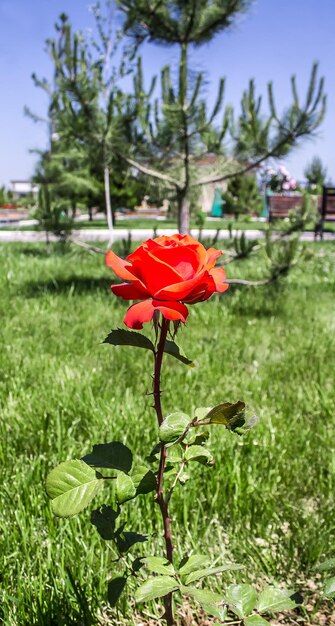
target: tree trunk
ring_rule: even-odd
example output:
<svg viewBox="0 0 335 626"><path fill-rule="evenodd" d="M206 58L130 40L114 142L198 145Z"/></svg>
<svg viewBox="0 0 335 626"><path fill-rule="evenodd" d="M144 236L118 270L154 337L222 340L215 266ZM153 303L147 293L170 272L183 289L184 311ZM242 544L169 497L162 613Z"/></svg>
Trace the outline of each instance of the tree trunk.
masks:
<svg viewBox="0 0 335 626"><path fill-rule="evenodd" d="M189 234L190 230L190 204L187 197L183 196L179 198L178 205L178 229L180 234Z"/></svg>
<svg viewBox="0 0 335 626"><path fill-rule="evenodd" d="M113 218L110 197L110 182L109 175L110 177L109 167L105 165L104 172L104 180L105 196L106 208L107 220L109 232L109 246L111 246L113 242Z"/></svg>

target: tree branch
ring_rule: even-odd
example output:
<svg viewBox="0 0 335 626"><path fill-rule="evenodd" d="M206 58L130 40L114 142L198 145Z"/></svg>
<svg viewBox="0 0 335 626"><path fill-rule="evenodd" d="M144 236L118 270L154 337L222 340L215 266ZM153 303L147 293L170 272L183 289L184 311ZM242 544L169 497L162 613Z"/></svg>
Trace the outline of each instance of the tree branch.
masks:
<svg viewBox="0 0 335 626"><path fill-rule="evenodd" d="M123 159L130 165L142 173L146 175L163 181L168 183L174 187L178 190L181 188L181 183L173 178L165 174L163 174L144 165L122 154L118 153L118 155Z"/></svg>

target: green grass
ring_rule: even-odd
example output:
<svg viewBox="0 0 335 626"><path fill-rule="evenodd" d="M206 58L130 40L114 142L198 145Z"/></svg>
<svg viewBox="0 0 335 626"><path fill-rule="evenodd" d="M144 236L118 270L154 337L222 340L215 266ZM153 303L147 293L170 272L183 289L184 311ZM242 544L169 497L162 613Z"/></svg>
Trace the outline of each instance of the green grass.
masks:
<svg viewBox="0 0 335 626"><path fill-rule="evenodd" d="M281 287L260 289L230 288L227 294L190 308L189 321L178 338L186 353L197 360L199 366L191 370L166 356L163 379L163 403L166 413L178 408L188 412L199 406L244 398L260 416L260 424L244 438L239 438L218 426L212 429L211 449L217 461L213 468L196 467L193 479L175 493L172 505L173 529L181 534L175 541L177 554L188 550L209 551L212 559L229 557L246 565L246 570L237 574L236 580L282 580L299 589L305 579L314 576L313 566L323 555L334 556L335 536L334 511L335 464L334 418L335 325L334 318L335 275L335 249L333 244L316 244L311 261L294 271ZM47 471L63 460L80 457L91 449L92 444L116 439L128 443L139 463L157 439L150 389L152 364L150 354L100 344L111 328L120 327L127 305L110 294L111 275L100 256L78 249L47 255L44 245L5 245L1 246L0 310L1 314L0 395L1 410L0 459L2 470L0 522L1 565L0 620L7 626L64 626L96 624L96 612L106 606L106 578L117 571L111 552L89 522L89 510L70 520L53 518L44 487ZM142 549L148 554L156 554L161 544L158 510L148 495L124 507L128 529L150 533L150 542ZM265 262L256 259L227 266L228 277L261 277ZM134 608L123 601L120 605L127 617L111 623L133 624Z"/></svg>

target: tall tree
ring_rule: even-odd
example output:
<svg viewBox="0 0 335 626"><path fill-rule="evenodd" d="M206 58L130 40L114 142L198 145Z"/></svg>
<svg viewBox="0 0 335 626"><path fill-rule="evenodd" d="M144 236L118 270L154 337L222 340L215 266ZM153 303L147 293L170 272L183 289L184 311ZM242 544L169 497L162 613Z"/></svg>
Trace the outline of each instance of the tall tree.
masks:
<svg viewBox="0 0 335 626"><path fill-rule="evenodd" d="M319 156L314 156L311 161L306 167L304 171L304 174L308 182L310 188L317 189L319 193L322 187L325 183L327 175L327 168L323 165L322 161Z"/></svg>
<svg viewBox="0 0 335 626"><path fill-rule="evenodd" d="M313 66L310 83L304 103L300 103L295 78L292 78L292 103L280 117L277 112L274 100L272 84L268 87L270 114L265 114L262 109L262 99L256 95L254 81L250 82L249 86L242 96L241 111L236 119L230 107L223 107L225 80L220 80L217 99L212 111L208 112L207 104L202 92L204 77L202 72L195 73L189 64L190 50L206 43L219 33L227 29L250 4L250 0L118 0L118 4L124 15L124 30L139 44L146 40L152 43L178 47L179 53L178 78L173 82L170 67L163 68L161 79L161 99L149 104L142 101L142 112L139 118L147 140L134 146L132 157L126 156L128 163L161 184L174 195L177 202L179 229L182 233L188 232L190 220L190 205L193 195L203 185L219 182L258 166L270 157L279 158L286 155L303 137L311 135L322 121L325 111L324 81L317 78L317 65ZM217 154L216 170L199 176L199 164L207 153ZM137 88L137 101L144 90L139 76ZM229 139L231 151L225 154L223 142Z"/></svg>

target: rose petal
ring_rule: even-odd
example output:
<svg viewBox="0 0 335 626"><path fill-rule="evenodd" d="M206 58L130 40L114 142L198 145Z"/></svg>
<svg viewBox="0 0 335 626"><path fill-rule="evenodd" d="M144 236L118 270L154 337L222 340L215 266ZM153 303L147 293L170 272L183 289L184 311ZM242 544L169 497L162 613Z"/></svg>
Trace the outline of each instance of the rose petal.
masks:
<svg viewBox="0 0 335 626"><path fill-rule="evenodd" d="M207 251L207 256L205 264L205 269L209 270L213 268L215 265L217 258L222 255L222 251L214 248L209 248Z"/></svg>
<svg viewBox="0 0 335 626"><path fill-rule="evenodd" d="M155 311L159 310L166 319L171 320L180 320L185 323L188 314L188 310L186 306L179 302L174 302L151 300L147 300L142 302L134 304L129 308L123 321L129 328L136 329L143 329L143 323L151 321Z"/></svg>
<svg viewBox="0 0 335 626"><path fill-rule="evenodd" d="M223 268L216 268L214 269L213 269L209 272L213 279L215 283L215 287L217 292L222 293L226 291L230 285L225 282L226 280L226 274Z"/></svg>
<svg viewBox="0 0 335 626"><path fill-rule="evenodd" d="M125 280L133 280L134 276L131 272L131 265L119 257L111 250L106 253L105 259L105 263L107 267L111 267L115 274L119 277Z"/></svg>
<svg viewBox="0 0 335 626"><path fill-rule="evenodd" d="M124 283L117 285L112 285L111 288L113 293L117 296L122 298L126 300L144 300L151 296L148 291L144 288L140 281L134 281L131 283Z"/></svg>

